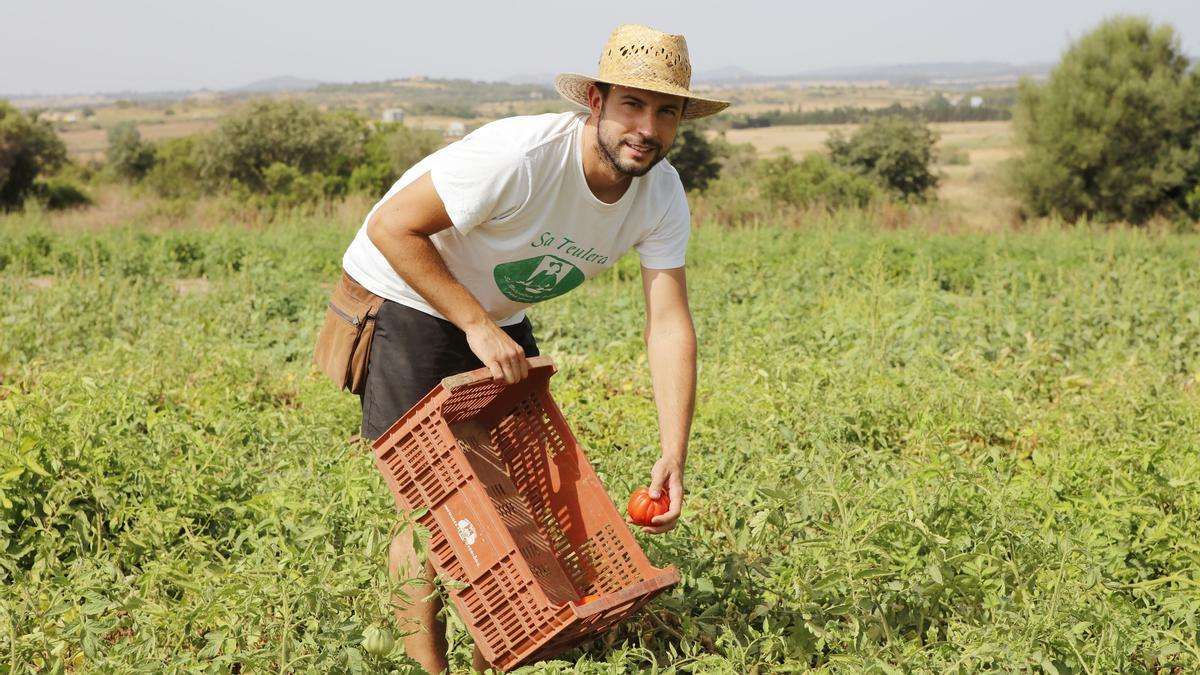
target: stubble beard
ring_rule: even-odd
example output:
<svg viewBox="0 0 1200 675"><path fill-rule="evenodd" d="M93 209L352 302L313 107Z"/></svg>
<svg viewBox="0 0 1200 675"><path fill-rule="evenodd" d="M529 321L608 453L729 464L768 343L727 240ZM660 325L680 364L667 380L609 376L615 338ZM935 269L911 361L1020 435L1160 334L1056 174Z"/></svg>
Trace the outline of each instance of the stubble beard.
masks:
<svg viewBox="0 0 1200 675"><path fill-rule="evenodd" d="M620 151L622 142L622 138L606 138L602 130L602 126L604 119L603 107L598 117L597 130L597 144L607 165L620 174L631 177L639 177L646 174L665 157L666 152L658 143L645 143L654 147L656 155L652 161L646 166L622 164L620 157ZM640 140L639 145L644 144Z"/></svg>

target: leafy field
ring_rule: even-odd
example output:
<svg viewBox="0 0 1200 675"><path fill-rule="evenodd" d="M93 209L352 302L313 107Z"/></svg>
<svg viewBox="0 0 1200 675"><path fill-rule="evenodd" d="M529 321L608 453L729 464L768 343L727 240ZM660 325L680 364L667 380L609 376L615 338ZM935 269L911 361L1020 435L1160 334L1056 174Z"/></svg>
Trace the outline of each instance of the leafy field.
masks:
<svg viewBox="0 0 1200 675"><path fill-rule="evenodd" d="M1194 672L1200 658L1200 238L1082 230L964 235L872 231L847 214L805 229L696 230L688 274L701 345L701 392L691 452L684 520L671 535L642 539L655 563L677 565L686 581L603 641L523 672L881 672ZM0 227L0 672L386 672L408 668L400 650L380 659L359 648L364 628L390 625L384 552L395 518L391 498L366 452L345 442L358 424L357 399L335 391L308 366L311 344L352 228L318 223L267 228L57 233L12 218ZM641 337L642 311L635 259L626 259L615 271L531 312L542 349L560 363L554 394L617 502L645 480L658 450ZM469 639L452 625L456 668L469 664Z"/></svg>

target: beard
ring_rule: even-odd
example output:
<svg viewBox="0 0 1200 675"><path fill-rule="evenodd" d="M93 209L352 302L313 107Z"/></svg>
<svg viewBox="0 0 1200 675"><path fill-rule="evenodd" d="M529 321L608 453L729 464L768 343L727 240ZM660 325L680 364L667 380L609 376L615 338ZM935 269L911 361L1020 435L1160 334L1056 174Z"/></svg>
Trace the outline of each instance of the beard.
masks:
<svg viewBox="0 0 1200 675"><path fill-rule="evenodd" d="M605 134L603 130L604 113L602 108L598 119L597 130L597 142L602 156L610 167L622 175L633 177L638 177L646 174L665 157L666 151L659 142L647 139L635 134L621 136L614 134ZM654 158L645 166L629 161L622 161L621 156L621 147L625 144L630 144L653 148Z"/></svg>

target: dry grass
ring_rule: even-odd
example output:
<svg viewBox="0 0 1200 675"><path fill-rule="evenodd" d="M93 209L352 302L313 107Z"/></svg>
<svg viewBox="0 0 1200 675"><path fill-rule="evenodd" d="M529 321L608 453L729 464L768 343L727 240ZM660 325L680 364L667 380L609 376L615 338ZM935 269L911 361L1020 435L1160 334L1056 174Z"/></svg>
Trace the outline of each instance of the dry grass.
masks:
<svg viewBox="0 0 1200 675"><path fill-rule="evenodd" d="M733 101L730 112L753 114L798 107L804 110L825 110L843 107L863 107L872 109L886 107L895 103L906 105L922 104L936 93L932 90L913 88L894 88L880 85L872 86L862 83L842 83L834 82L819 84L807 83L776 83L730 87L703 87L704 94L716 98Z"/></svg>
<svg viewBox="0 0 1200 675"><path fill-rule="evenodd" d="M94 203L88 207L46 212L41 215L52 229L78 231L99 231L127 224L140 225L153 220L155 211L160 210L163 200L147 195L137 195L124 186L106 185L89 191Z"/></svg>
<svg viewBox="0 0 1200 675"><path fill-rule="evenodd" d="M1004 162L1019 154L1014 142L1010 122L963 122L933 125L940 135L939 147L964 150L969 158L967 165L942 167L938 196L948 211L961 220L965 227L974 230L991 230L1011 227L1020 224L1018 212L1019 204L1007 189L1004 180Z"/></svg>
<svg viewBox="0 0 1200 675"><path fill-rule="evenodd" d="M941 179L938 194L942 207L939 215L927 214L921 220L942 219L950 222L934 225L935 229L952 229L989 230L1009 227L1016 222L1018 203L1005 190L1002 173L1002 163L1017 154L1010 122L955 122L930 124L931 128L939 135L939 148L963 150L970 159L966 165L940 167ZM732 130L725 132L726 140L736 144L750 143L761 156L785 152L798 158L809 153L826 151L825 142L836 130L846 135L853 134L859 125L801 125Z"/></svg>
<svg viewBox="0 0 1200 675"><path fill-rule="evenodd" d="M91 207L39 213L33 216L43 222L51 229L61 231L100 231L129 226L152 232L181 228L203 228L232 225L258 227L283 218L313 217L314 213L270 214L227 197L214 196L201 198L193 202L163 199L151 193L135 190L122 185L105 185L92 192L94 203ZM337 223L360 223L378 198L354 193L343 200L330 203L317 209L315 216Z"/></svg>
<svg viewBox="0 0 1200 675"><path fill-rule="evenodd" d="M107 129L87 127L60 131L59 134L67 148L68 154L76 159L101 159L107 149ZM180 137L203 132L216 127L217 119L178 119L159 123L140 123L138 128L143 139L152 141Z"/></svg>
<svg viewBox="0 0 1200 675"><path fill-rule="evenodd" d="M824 152L825 142L832 133L839 130L845 133L852 133L858 125L801 125L799 126L778 126L744 129L731 129L725 132L725 139L734 144L751 144L760 155L773 154L781 150L798 158L812 152Z"/></svg>
<svg viewBox="0 0 1200 675"><path fill-rule="evenodd" d="M848 135L857 130L860 125L852 124L835 125L808 125L778 126L744 129L731 129L725 132L726 139L734 144L749 143L761 154L767 154L783 147L797 157L812 152L824 152L826 139L836 130ZM1010 122L965 122L937 123L929 125L939 136L941 145L967 148L972 151L995 150L1012 150L1013 141Z"/></svg>

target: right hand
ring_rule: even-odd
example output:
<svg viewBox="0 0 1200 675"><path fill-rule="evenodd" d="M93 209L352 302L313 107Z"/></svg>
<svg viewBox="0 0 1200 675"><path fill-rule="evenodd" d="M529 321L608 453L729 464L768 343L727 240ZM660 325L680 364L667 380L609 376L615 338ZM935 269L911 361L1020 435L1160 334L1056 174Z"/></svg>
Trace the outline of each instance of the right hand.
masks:
<svg viewBox="0 0 1200 675"><path fill-rule="evenodd" d="M487 321L465 331L468 345L477 358L490 370L495 383L513 384L526 378L528 374L528 362L523 348L493 321Z"/></svg>

